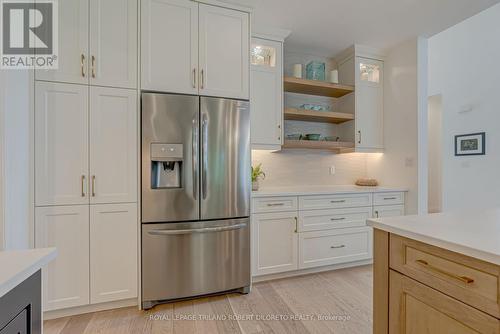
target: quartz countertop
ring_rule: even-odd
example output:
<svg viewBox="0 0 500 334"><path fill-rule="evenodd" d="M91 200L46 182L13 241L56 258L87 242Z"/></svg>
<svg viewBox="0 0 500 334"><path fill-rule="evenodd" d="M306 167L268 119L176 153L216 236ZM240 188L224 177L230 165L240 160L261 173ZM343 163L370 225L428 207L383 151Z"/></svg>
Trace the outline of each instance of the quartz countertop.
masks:
<svg viewBox="0 0 500 334"><path fill-rule="evenodd" d="M0 251L0 298L17 286L55 258L57 253L55 248L41 248L39 249L18 250L6 251Z"/></svg>
<svg viewBox="0 0 500 334"><path fill-rule="evenodd" d="M375 219L368 219L368 225L374 228L446 249L471 257L495 264L500 265L500 209L496 209L479 211L465 211L424 215L395 217Z"/></svg>
<svg viewBox="0 0 500 334"><path fill-rule="evenodd" d="M287 196L316 195L341 194L356 193L366 193L389 192L406 192L407 188L387 187L373 187L350 185L334 185L330 186L301 186L269 187L264 187L258 190L252 192L252 197Z"/></svg>

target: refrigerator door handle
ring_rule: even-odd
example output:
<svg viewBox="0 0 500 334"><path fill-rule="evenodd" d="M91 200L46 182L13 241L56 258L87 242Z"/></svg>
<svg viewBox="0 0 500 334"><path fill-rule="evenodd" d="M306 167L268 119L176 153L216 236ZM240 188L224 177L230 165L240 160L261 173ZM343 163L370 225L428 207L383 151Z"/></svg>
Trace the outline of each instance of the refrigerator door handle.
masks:
<svg viewBox="0 0 500 334"><path fill-rule="evenodd" d="M199 233L208 233L219 232L230 231L240 229L247 227L247 223L239 223L239 224L217 227L213 227L194 229L167 230L152 230L147 233L153 235L179 235Z"/></svg>
<svg viewBox="0 0 500 334"><path fill-rule="evenodd" d="M199 145L198 134L199 130L198 119L196 116L192 121L192 167L193 181L192 179L193 185L193 198L196 200L198 196L198 178L199 180L198 171L198 153L199 155L198 149Z"/></svg>
<svg viewBox="0 0 500 334"><path fill-rule="evenodd" d="M206 114L202 114L202 135L201 133L202 139L202 198L206 200L207 194L207 190L208 158L207 154L208 152L208 119Z"/></svg>

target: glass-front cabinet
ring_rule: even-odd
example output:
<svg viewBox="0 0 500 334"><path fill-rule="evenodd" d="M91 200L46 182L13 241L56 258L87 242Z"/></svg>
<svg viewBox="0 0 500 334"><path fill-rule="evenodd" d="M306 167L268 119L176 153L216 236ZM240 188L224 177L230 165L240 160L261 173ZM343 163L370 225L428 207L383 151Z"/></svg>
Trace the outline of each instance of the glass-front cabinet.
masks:
<svg viewBox="0 0 500 334"><path fill-rule="evenodd" d="M250 61L251 65L250 81L251 85L251 137L253 149L263 149L276 150L281 148L282 140L283 83L283 75L282 56L283 42L257 38L252 38Z"/></svg>

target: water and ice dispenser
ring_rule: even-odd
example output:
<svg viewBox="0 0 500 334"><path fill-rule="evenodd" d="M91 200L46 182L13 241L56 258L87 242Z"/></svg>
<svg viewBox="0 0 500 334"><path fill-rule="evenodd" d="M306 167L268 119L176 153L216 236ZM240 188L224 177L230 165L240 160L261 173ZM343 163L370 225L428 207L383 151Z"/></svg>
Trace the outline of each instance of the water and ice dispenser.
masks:
<svg viewBox="0 0 500 334"><path fill-rule="evenodd" d="M167 144L162 143L160 144L151 144L151 186L153 189L176 188L182 188L182 176L183 154L183 144Z"/></svg>

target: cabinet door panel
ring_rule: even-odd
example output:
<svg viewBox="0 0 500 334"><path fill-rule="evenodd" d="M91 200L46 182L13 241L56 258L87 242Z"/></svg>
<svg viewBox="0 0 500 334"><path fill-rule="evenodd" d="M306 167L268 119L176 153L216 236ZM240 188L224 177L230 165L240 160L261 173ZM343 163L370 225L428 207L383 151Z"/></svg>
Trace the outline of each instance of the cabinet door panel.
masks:
<svg viewBox="0 0 500 334"><path fill-rule="evenodd" d="M247 99L249 98L249 14L214 6L199 4L199 39L200 89L200 95Z"/></svg>
<svg viewBox="0 0 500 334"><path fill-rule="evenodd" d="M39 80L53 81L84 84L89 82L88 68L88 46L89 40L88 29L89 25L88 21L89 17L89 0L66 0L62 1L58 1L58 68L49 70L37 70L34 77Z"/></svg>
<svg viewBox="0 0 500 334"><path fill-rule="evenodd" d="M390 205L388 206L374 206L373 209L373 217L377 218L390 217L394 217L401 216L405 215L405 209L404 205Z"/></svg>
<svg viewBox="0 0 500 334"><path fill-rule="evenodd" d="M298 239L296 231L296 212L285 212L279 213L256 214L252 216L253 240L253 249L254 275L260 275L283 272L297 269L298 253Z"/></svg>
<svg viewBox="0 0 500 334"><path fill-rule="evenodd" d="M379 149L383 148L383 62L359 57L356 57L356 115L356 148ZM364 66L375 66L372 71L363 72L360 68ZM377 74L368 74L374 71L378 71Z"/></svg>
<svg viewBox="0 0 500 334"><path fill-rule="evenodd" d="M91 303L99 303L137 297L137 230L138 226L137 203L129 204L91 205L90 232L90 278Z"/></svg>
<svg viewBox="0 0 500 334"><path fill-rule="evenodd" d="M36 206L53 205L83 204L88 203L87 187L88 175L88 86L41 82L36 82L35 106L35 202Z"/></svg>
<svg viewBox="0 0 500 334"><path fill-rule="evenodd" d="M90 138L90 185L91 203L102 203L135 202L137 198L137 163L138 159L137 148L137 93L133 90L97 87L91 87Z"/></svg>
<svg viewBox="0 0 500 334"><path fill-rule="evenodd" d="M389 334L419 334L423 333L432 334L452 333L457 334L488 333L500 333L500 320L490 316L420 283L391 270L390 274L389 313Z"/></svg>
<svg viewBox="0 0 500 334"><path fill-rule="evenodd" d="M56 259L49 264L43 271L43 310L47 311L89 304L89 205L83 205L79 206L41 207L35 209L35 247L39 248L50 247L56 247L58 253Z"/></svg>
<svg viewBox="0 0 500 334"><path fill-rule="evenodd" d="M95 85L128 88L135 88L137 84L137 0L90 0L90 46L89 63L90 67L89 71L91 84Z"/></svg>
<svg viewBox="0 0 500 334"><path fill-rule="evenodd" d="M184 0L143 0L141 10L141 35L142 89L177 93L198 94L197 76L198 54L198 4L192 1Z"/></svg>
<svg viewBox="0 0 500 334"><path fill-rule="evenodd" d="M283 98L282 51L282 43L253 38L252 41L252 50L269 50L273 50L275 54L269 55L265 55L272 60L269 60L270 65L262 64L263 65L252 64L250 74L251 90L251 137L252 145L260 147L264 145L281 145L283 109Z"/></svg>

